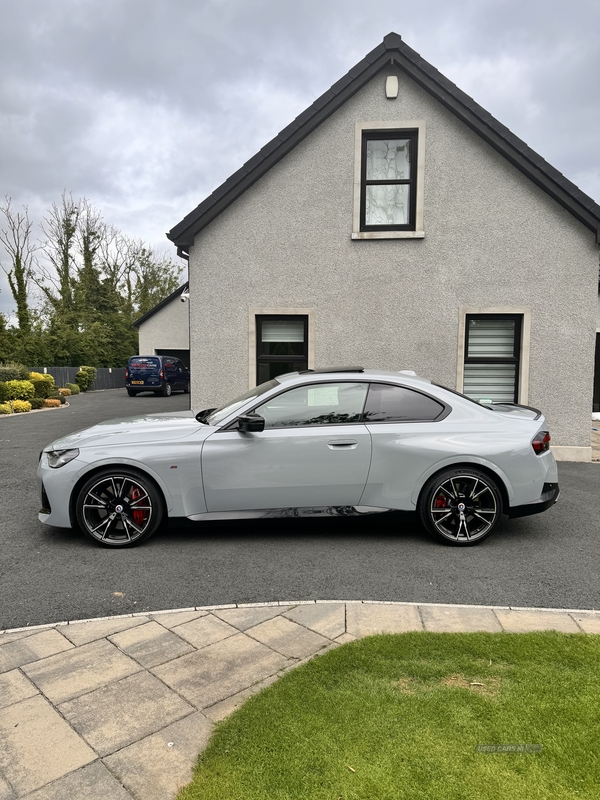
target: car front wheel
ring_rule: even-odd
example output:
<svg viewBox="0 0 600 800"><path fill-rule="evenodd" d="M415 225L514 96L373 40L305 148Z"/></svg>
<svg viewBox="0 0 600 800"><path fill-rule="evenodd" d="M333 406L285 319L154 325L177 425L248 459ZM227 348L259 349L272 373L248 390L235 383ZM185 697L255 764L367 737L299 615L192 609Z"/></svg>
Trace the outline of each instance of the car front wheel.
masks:
<svg viewBox="0 0 600 800"><path fill-rule="evenodd" d="M164 514L164 504L160 494L152 482L146 477L134 470L115 467L98 472L81 488L76 501L76 516L78 525L86 536L101 545L109 547L127 547L139 544L149 538L158 529Z"/></svg>
<svg viewBox="0 0 600 800"><path fill-rule="evenodd" d="M428 481L421 494L418 505L418 513L421 523L432 535L448 544L456 546L469 546L481 542L491 534L502 516L502 499L496 483L486 474L476 469L464 468L445 470Z"/></svg>

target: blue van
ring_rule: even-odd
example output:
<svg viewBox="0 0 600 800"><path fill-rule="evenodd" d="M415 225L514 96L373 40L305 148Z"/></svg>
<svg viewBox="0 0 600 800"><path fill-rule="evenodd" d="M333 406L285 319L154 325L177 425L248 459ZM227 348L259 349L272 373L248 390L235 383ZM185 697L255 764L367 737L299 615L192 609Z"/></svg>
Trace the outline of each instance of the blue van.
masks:
<svg viewBox="0 0 600 800"><path fill-rule="evenodd" d="M134 396L141 392L151 391L158 395L170 396L173 391L181 391L188 394L190 390L190 373L186 366L175 357L159 355L144 356L140 355L131 357L128 362L125 375L126 388L129 396Z"/></svg>

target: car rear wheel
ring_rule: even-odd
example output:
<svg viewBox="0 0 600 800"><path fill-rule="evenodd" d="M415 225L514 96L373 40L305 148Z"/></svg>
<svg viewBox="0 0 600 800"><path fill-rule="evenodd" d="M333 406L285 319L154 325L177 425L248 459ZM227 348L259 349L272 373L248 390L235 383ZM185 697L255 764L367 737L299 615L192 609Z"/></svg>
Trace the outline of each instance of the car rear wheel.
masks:
<svg viewBox="0 0 600 800"><path fill-rule="evenodd" d="M428 481L421 494L418 505L418 513L421 523L432 535L448 544L456 546L469 546L481 542L493 532L502 515L502 499L497 485L491 477L476 469L458 468L444 471Z"/></svg>
<svg viewBox="0 0 600 800"><path fill-rule="evenodd" d="M172 387L170 383L166 383L161 392L162 396L167 397L171 395L172 391Z"/></svg>
<svg viewBox="0 0 600 800"><path fill-rule="evenodd" d="M158 529L164 514L164 505L161 495L152 482L146 477L134 470L115 467L98 473L88 480L79 492L76 503L76 516L79 527L86 536L101 545L108 547L127 547L139 544L149 538Z"/></svg>
<svg viewBox="0 0 600 800"><path fill-rule="evenodd" d="M183 391L185 392L183 393L190 393L190 386L189 381L185 386Z"/></svg>
<svg viewBox="0 0 600 800"><path fill-rule="evenodd" d="M136 396L138 392L134 390L128 388L127 391L128 395L131 397L132 397Z"/></svg>

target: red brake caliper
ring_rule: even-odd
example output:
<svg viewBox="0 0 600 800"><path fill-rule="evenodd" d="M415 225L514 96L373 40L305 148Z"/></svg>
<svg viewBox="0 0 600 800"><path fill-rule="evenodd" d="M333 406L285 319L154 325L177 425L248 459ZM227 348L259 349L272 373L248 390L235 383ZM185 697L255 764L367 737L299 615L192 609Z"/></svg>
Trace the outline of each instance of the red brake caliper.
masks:
<svg viewBox="0 0 600 800"><path fill-rule="evenodd" d="M438 494L435 499L434 506L436 508L446 508L447 506L447 498L442 494Z"/></svg>
<svg viewBox="0 0 600 800"><path fill-rule="evenodd" d="M139 525L143 524L146 518L147 512L141 509L137 509L133 508L133 518L135 523ZM142 492L136 487L132 487L131 498L132 503L141 498Z"/></svg>

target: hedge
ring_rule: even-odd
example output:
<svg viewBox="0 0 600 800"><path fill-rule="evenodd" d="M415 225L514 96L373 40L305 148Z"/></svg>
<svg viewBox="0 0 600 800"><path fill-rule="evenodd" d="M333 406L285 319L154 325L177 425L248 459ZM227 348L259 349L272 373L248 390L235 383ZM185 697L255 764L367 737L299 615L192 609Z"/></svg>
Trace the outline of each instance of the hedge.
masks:
<svg viewBox="0 0 600 800"><path fill-rule="evenodd" d="M82 366L76 375L76 381L81 390L82 391L86 391L96 378L97 374L96 368L88 366Z"/></svg>
<svg viewBox="0 0 600 800"><path fill-rule="evenodd" d="M4 362L0 364L0 382L4 382L16 380L29 380L29 371L24 365L17 362Z"/></svg>
<svg viewBox="0 0 600 800"><path fill-rule="evenodd" d="M27 380L9 380L4 385L8 400L29 400L35 396L35 388L33 383Z"/></svg>
<svg viewBox="0 0 600 800"><path fill-rule="evenodd" d="M61 403L59 399L55 398L48 398L44 400L44 407L51 408L55 408L60 407Z"/></svg>
<svg viewBox="0 0 600 800"><path fill-rule="evenodd" d="M78 384L70 383L66 383L64 388L70 389L71 393L75 395L80 393L80 388Z"/></svg>

